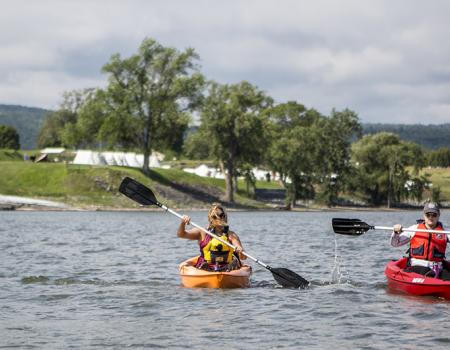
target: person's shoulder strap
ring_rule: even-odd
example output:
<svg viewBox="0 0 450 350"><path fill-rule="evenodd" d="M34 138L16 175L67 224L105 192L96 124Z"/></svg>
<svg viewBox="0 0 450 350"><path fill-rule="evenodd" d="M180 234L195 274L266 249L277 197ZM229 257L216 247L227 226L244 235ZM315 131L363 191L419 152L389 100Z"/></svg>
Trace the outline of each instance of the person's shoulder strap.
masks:
<svg viewBox="0 0 450 350"><path fill-rule="evenodd" d="M204 239L199 242L200 247L201 249L205 247L209 242L211 239L213 237L207 234L206 233Z"/></svg>

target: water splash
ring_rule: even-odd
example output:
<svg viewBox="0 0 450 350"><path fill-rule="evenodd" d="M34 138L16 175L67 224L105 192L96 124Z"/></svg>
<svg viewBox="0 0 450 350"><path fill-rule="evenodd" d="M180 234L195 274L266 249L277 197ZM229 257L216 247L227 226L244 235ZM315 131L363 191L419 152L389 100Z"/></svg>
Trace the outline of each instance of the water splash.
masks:
<svg viewBox="0 0 450 350"><path fill-rule="evenodd" d="M335 240L334 263L333 268L331 272L331 284L338 284L345 283L348 281L345 277L346 274L344 269L341 270L340 259L341 258L338 254L338 248L337 237L335 234Z"/></svg>

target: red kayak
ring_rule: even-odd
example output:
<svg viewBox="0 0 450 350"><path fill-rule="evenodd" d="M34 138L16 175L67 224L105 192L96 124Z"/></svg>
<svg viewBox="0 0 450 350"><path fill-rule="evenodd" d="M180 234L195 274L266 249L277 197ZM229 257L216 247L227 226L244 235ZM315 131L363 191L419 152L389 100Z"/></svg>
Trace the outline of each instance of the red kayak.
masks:
<svg viewBox="0 0 450 350"><path fill-rule="evenodd" d="M385 269L385 274L388 281L388 286L392 289L398 290L413 295L429 295L441 297L446 299L450 299L450 281L445 281L440 279L427 277L413 272L408 272L404 270L407 264L407 258L401 258L403 259L388 262Z"/></svg>

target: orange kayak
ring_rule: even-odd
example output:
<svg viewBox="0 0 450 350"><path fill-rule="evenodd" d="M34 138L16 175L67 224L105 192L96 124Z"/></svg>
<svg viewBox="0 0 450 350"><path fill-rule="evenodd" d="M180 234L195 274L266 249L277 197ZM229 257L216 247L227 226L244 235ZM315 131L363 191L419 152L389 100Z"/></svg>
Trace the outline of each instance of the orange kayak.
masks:
<svg viewBox="0 0 450 350"><path fill-rule="evenodd" d="M212 272L196 268L194 266L197 261L198 257L194 257L182 262L179 266L179 272L183 286L189 288L245 288L250 286L250 278L252 271L251 267L247 265L243 265L240 269L227 272Z"/></svg>

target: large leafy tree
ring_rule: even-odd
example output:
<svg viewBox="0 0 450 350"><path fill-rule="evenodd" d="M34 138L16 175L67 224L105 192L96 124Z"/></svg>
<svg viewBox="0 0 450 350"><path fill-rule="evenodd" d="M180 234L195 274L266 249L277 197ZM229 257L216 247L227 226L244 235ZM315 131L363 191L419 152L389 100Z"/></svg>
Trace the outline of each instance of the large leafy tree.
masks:
<svg viewBox="0 0 450 350"><path fill-rule="evenodd" d="M108 85L102 97L105 109L103 115L105 119L99 130L99 138L111 146L120 147L138 147L144 154L144 164L143 169L145 173L149 173L149 159L152 149L160 150L167 148L181 150L182 136L188 125L189 118L187 113L197 107L201 101L201 90L204 84L204 77L199 73L195 61L199 58L194 50L189 48L182 52L175 49L164 47L152 39L144 39L137 53L126 59L122 59L119 54L113 55L110 61L103 68L103 72L108 74Z"/></svg>
<svg viewBox="0 0 450 350"><path fill-rule="evenodd" d="M5 125L0 125L0 148L13 149L18 150L20 147L19 135L14 127Z"/></svg>
<svg viewBox="0 0 450 350"><path fill-rule="evenodd" d="M184 135L190 119L189 113L200 105L203 97L201 93L204 85L204 77L199 73L196 63L198 56L191 47L182 52L172 48L164 47L152 39L144 39L137 53L128 58L123 59L116 53L102 69L108 76L108 83L106 89L88 89L66 93L63 102L58 110L49 114L40 132L38 140L40 146L53 146L62 145L70 147L105 147L115 149L134 149L144 152L144 173L149 173L149 159L152 149L164 151L169 149L181 153Z"/></svg>
<svg viewBox="0 0 450 350"><path fill-rule="evenodd" d="M320 153L321 137L321 128L320 124L323 118L318 112L312 109L306 109L303 105L296 102L287 102L276 106L270 110L269 114L271 122L271 145L266 158L269 165L272 169L280 174L282 183L287 190L287 194L286 201L289 208L295 205L296 199L309 199L314 197L314 184L317 176L318 164L323 160Z"/></svg>
<svg viewBox="0 0 450 350"><path fill-rule="evenodd" d="M225 201L234 202L235 177L240 166L258 165L263 159L268 145L267 128L267 118L263 112L272 104L272 99L256 87L245 81L238 84L222 85L214 82L210 83L208 94L205 100L200 117L201 125L198 131L203 138L208 141L211 155L214 160L218 161L225 173L226 190Z"/></svg>
<svg viewBox="0 0 450 350"><path fill-rule="evenodd" d="M322 127L322 133L320 143L320 147L322 155L318 164L319 169L318 173L322 174L322 178L320 179L322 196L326 204L330 206L336 204L339 192L343 190L352 170L350 160L351 142L360 137L362 133L362 127L359 121L357 114L349 109L341 111L332 110L331 114L329 118L322 119L321 123Z"/></svg>
<svg viewBox="0 0 450 350"><path fill-rule="evenodd" d="M339 191L350 171L350 146L352 139L360 134L361 128L356 113L349 110L339 111L333 110L330 117L325 117L313 109L308 109L301 104L292 101L280 104L271 109L269 113L272 127L272 141L267 160L271 168L280 174L284 186L287 190L287 196L286 201L289 208L295 205L296 199L311 199L315 197L315 188L321 184L323 197L328 205L335 204Z"/></svg>
<svg viewBox="0 0 450 350"><path fill-rule="evenodd" d="M411 179L412 174L417 176L419 170L425 165L425 159L422 148L418 145L414 143L401 140L399 136L391 133L382 132L377 134L367 135L357 142L352 145L353 160L356 168L356 174L357 188L362 192L367 195L371 204L378 205L385 203L390 207L394 202L399 202L402 197L407 197L407 190L405 186L406 182ZM413 170L411 174L407 167L411 166Z"/></svg>

